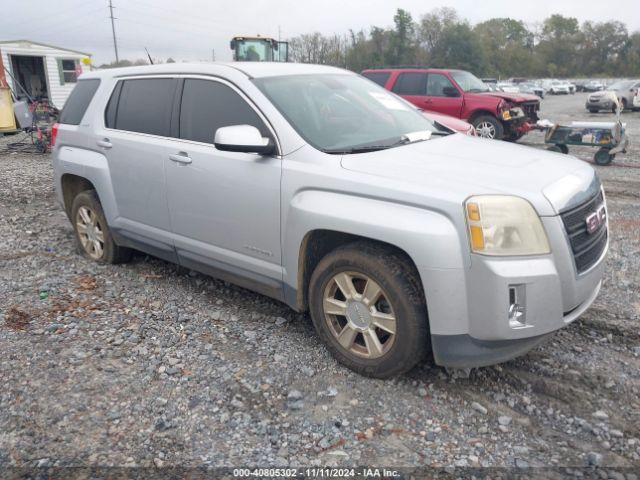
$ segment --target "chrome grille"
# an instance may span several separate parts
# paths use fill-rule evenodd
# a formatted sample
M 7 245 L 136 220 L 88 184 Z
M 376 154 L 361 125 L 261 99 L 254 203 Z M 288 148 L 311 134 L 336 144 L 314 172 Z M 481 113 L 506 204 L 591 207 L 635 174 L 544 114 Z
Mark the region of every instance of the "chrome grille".
M 588 233 L 586 220 L 588 216 L 597 210 L 604 202 L 602 191 L 599 191 L 595 196 L 578 206 L 567 210 L 561 213 L 561 217 L 570 242 L 577 271 L 581 273 L 587 270 L 597 262 L 606 246 L 608 237 L 606 222 L 604 222 L 592 233 Z

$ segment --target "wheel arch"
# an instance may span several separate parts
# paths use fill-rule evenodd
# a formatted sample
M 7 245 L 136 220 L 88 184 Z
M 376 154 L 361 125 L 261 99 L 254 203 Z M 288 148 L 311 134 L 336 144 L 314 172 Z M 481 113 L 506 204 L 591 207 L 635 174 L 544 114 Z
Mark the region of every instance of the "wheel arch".
M 71 218 L 71 210 L 74 198 L 81 192 L 87 190 L 95 190 L 93 183 L 86 178 L 81 176 L 69 173 L 64 173 L 61 177 L 60 182 L 64 209 L 68 217 Z
M 301 243 L 298 258 L 298 265 L 296 307 L 298 311 L 307 311 L 309 306 L 308 290 L 311 277 L 318 263 L 329 253 L 342 246 L 358 242 L 365 242 L 377 245 L 393 250 L 398 254 L 406 258 L 409 265 L 413 268 L 420 283 L 420 287 L 424 290 L 417 266 L 409 254 L 400 247 L 387 242 L 360 235 L 325 229 L 317 229 L 307 232 Z
M 107 220 L 109 224 L 118 214 L 108 161 L 105 156 L 100 153 L 76 147 L 65 147 L 58 150 L 54 162 L 57 196 L 69 216 L 73 199 L 81 190 L 92 189 L 96 191 Z
M 471 123 L 480 116 L 487 115 L 491 116 L 500 122 L 500 120 L 496 114 L 496 113 L 486 109 L 479 109 L 472 111 L 467 121 Z

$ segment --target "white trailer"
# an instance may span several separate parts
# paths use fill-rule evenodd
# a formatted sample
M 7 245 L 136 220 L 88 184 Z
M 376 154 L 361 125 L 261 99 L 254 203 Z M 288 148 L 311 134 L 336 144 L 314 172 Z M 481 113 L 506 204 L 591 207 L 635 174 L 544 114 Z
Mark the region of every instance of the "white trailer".
M 12 40 L 10 41 L 0 41 L 0 52 L 5 67 L 11 75 L 7 75 L 7 82 L 16 96 L 21 99 L 25 99 L 26 95 L 22 88 L 14 83 L 14 79 L 21 84 L 31 98 L 47 98 L 56 107 L 61 109 L 77 81 L 78 76 L 89 67 L 83 64 L 83 59 L 90 58 L 91 54 L 26 40 Z

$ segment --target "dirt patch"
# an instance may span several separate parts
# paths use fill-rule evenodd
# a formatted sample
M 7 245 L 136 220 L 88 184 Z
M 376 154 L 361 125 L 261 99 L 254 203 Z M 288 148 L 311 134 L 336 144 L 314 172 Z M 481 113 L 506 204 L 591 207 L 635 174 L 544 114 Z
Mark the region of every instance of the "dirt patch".
M 17 331 L 21 331 L 26 330 L 31 320 L 31 316 L 27 313 L 20 309 L 15 305 L 10 307 L 5 315 L 5 325 L 10 329 Z

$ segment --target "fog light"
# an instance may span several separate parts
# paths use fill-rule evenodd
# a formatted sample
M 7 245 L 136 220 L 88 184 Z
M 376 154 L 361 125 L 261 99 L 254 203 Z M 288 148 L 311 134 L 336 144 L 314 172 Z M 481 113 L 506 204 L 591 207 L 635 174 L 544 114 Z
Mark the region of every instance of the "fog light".
M 510 285 L 508 290 L 509 294 L 509 301 L 508 314 L 509 326 L 512 328 L 520 328 L 527 327 L 526 320 L 525 285 Z

